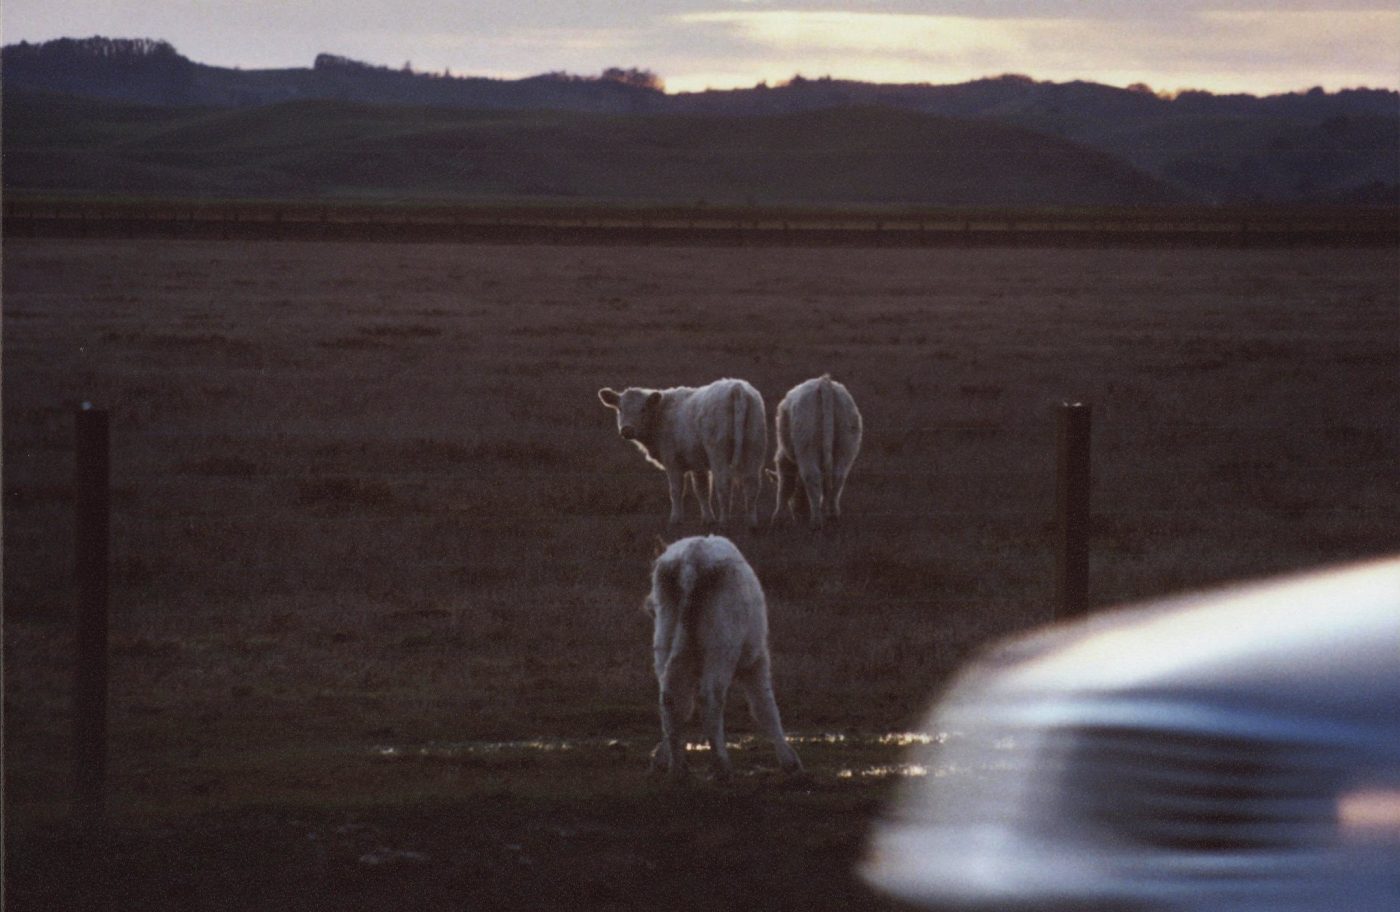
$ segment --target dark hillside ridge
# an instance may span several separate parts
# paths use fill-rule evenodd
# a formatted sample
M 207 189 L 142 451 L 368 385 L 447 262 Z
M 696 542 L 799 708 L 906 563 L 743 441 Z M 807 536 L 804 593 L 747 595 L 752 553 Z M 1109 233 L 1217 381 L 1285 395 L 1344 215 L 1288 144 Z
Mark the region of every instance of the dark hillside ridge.
M 1186 200 L 1181 193 L 1101 152 L 1014 126 L 878 108 L 842 108 L 759 117 L 688 114 L 622 115 L 559 111 L 477 111 L 325 101 L 299 101 L 252 108 L 159 108 L 11 91 L 7 99 L 4 145 L 6 189 L 91 196 L 241 197 L 296 199 L 566 200 L 718 205 L 835 204 L 978 206 L 1162 205 Z
M 1400 203 L 1400 92 L 1379 89 L 1319 90 L 1263 97 L 1190 91 L 1163 98 L 1142 87 L 1123 89 L 1086 82 L 1055 83 L 1008 75 L 955 85 L 881 84 L 796 77 L 781 86 L 667 95 L 647 72 L 614 70 L 594 79 L 552 73 L 515 81 L 419 73 L 369 65 L 329 54 L 320 54 L 311 68 L 248 71 L 208 66 L 190 61 L 164 41 L 92 38 L 6 46 L 3 51 L 3 83 L 7 97 L 14 91 L 42 91 L 150 105 L 202 107 L 257 107 L 284 102 L 319 100 L 486 110 L 539 110 L 621 114 L 704 114 L 722 117 L 762 117 L 871 106 L 1020 127 L 1072 141 L 1121 160 L 1171 186 L 1186 198 L 1218 203 L 1295 202 L 1390 204 Z
M 94 39 L 60 39 L 38 45 L 6 45 L 3 50 L 3 80 L 6 88 L 37 90 L 142 104 L 228 107 L 264 105 L 295 100 L 330 100 L 485 109 L 537 108 L 621 113 L 662 110 L 666 97 L 659 89 L 623 79 L 584 79 L 563 74 L 548 74 L 517 80 L 446 76 L 373 66 L 332 54 L 320 54 L 310 68 L 244 70 L 198 64 L 182 56 L 168 43 L 143 39 Z

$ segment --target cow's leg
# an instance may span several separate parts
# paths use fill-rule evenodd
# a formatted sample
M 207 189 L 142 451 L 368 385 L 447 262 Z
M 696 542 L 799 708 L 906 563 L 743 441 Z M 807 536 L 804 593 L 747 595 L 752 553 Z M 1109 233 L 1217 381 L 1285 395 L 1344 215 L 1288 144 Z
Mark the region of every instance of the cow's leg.
M 741 496 L 749 530 L 754 530 L 758 529 L 759 509 L 759 498 L 761 491 L 763 472 L 761 466 L 756 472 L 746 473 L 741 476 Z
M 678 684 L 685 684 L 678 693 L 674 691 L 670 711 L 670 722 L 682 732 L 694 714 L 695 702 L 695 689 L 686 682 L 677 681 Z M 670 772 L 672 765 L 672 750 L 669 735 L 666 728 L 665 716 L 663 716 L 663 736 L 652 752 L 648 775 L 658 775 Z M 682 765 L 685 765 L 684 744 L 682 737 L 681 751 Z
M 669 525 L 677 525 L 683 520 L 683 502 L 686 476 L 684 472 L 677 469 L 669 468 L 666 470 L 671 509 L 668 521 Z
M 688 473 L 690 487 L 699 505 L 703 522 L 711 525 L 714 521 L 714 516 L 711 504 L 711 496 L 708 473 L 700 472 Z
M 707 673 L 701 679 L 699 693 L 703 714 L 703 722 L 706 738 L 712 750 L 714 769 L 714 779 L 718 782 L 727 782 L 732 776 L 732 766 L 725 742 L 723 716 L 727 694 L 727 681 L 724 676 L 714 673 Z
M 770 521 L 776 522 L 779 518 L 784 507 L 788 507 L 789 515 L 795 518 L 795 496 L 798 489 L 796 464 L 790 460 L 780 456 L 775 462 L 774 476 L 777 487 L 777 491 L 775 507 Z
M 810 518 L 811 508 L 805 488 L 797 474 L 796 464 L 794 464 L 791 491 L 788 501 L 789 509 L 794 521 L 801 519 Z
M 660 715 L 662 731 L 662 741 L 654 755 L 653 768 L 659 767 L 663 760 L 669 777 L 673 781 L 685 781 L 689 775 L 683 734 L 684 724 L 693 712 L 695 691 L 694 674 L 684 662 L 672 661 L 661 677 L 660 684 Z
M 825 508 L 823 501 L 823 483 L 822 474 L 819 467 L 809 467 L 799 463 L 799 472 L 808 502 L 809 524 L 814 529 L 821 529 Z
M 841 514 L 841 499 L 848 476 L 849 467 L 834 467 L 831 489 L 826 504 L 829 508 L 828 515 L 833 520 L 839 518 Z
M 737 679 L 744 692 L 751 714 L 760 730 L 770 739 L 776 751 L 781 770 L 788 773 L 801 772 L 802 765 L 796 753 L 787 740 L 782 726 L 771 683 L 770 661 L 765 654 L 746 669 L 740 669 Z
M 729 466 L 721 464 L 712 468 L 710 474 L 711 481 L 710 488 L 714 502 L 714 510 L 715 520 L 721 525 L 726 522 L 730 511 L 733 490 L 732 485 L 733 480 Z

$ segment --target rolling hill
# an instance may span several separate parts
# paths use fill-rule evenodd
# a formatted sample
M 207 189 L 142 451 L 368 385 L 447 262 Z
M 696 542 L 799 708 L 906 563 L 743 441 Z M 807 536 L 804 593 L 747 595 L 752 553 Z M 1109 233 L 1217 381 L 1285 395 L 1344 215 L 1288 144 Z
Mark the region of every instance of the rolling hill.
M 63 195 L 462 200 L 519 199 L 735 204 L 875 204 L 1072 206 L 1177 203 L 1184 195 L 1103 152 L 1011 125 L 872 107 L 829 108 L 759 117 L 710 114 L 611 114 L 554 110 L 486 111 L 334 101 L 301 101 L 237 108 L 153 107 L 10 90 L 6 96 L 4 147 L 6 188 Z
M 1 54 L 7 135 L 16 110 L 20 131 L 44 130 L 81 104 L 59 96 L 123 104 L 103 119 L 154 118 L 166 123 L 220 117 L 214 110 L 268 111 L 252 119 L 276 135 L 288 110 L 315 111 L 307 129 L 328 129 L 370 158 L 336 164 L 342 150 L 304 150 L 300 165 L 286 148 L 269 158 L 260 176 L 238 162 L 197 174 L 215 150 L 185 155 L 166 143 L 168 161 L 149 157 L 135 136 L 114 147 L 86 147 L 74 140 L 50 151 L 75 167 L 86 184 L 105 187 L 167 186 L 182 193 L 251 186 L 275 192 L 374 192 L 364 183 L 374 171 L 387 181 L 381 193 L 399 193 L 416 179 L 396 173 L 396 165 L 427 167 L 423 186 L 449 186 L 458 197 L 516 192 L 534 195 L 803 200 L 834 187 L 842 200 L 1035 202 L 1100 199 L 1112 185 L 1128 188 L 1123 204 L 1148 196 L 1211 203 L 1400 203 L 1400 93 L 1385 89 L 1313 90 L 1265 97 L 1187 91 L 1166 97 L 1141 86 L 1123 89 L 1086 82 L 1053 83 L 1011 74 L 954 85 L 887 85 L 797 76 L 783 85 L 666 95 L 648 72 L 611 70 L 596 78 L 550 73 L 514 81 L 395 70 L 322 53 L 309 68 L 246 70 L 209 66 L 189 60 L 164 41 L 92 38 L 5 46 Z M 840 147 L 835 134 L 804 154 L 776 133 L 788 127 L 811 130 L 844 120 L 855 129 L 891 130 L 890 149 Z M 383 125 L 396 117 L 431 121 L 430 107 L 467 112 L 453 122 L 469 154 L 455 157 L 439 145 L 456 141 L 438 129 L 413 141 Z M 14 144 L 21 165 L 4 179 L 14 189 L 66 189 L 57 164 L 30 158 L 31 131 Z M 960 161 L 948 142 L 986 142 L 1009 169 L 1001 187 L 995 170 Z M 1048 157 L 1074 163 L 1066 175 L 1036 176 Z M 284 107 L 321 102 L 376 106 L 369 115 L 350 109 Z M 362 116 L 379 123 L 362 137 L 345 124 Z M 576 156 L 528 142 L 573 142 Z M 496 146 L 508 132 L 515 143 L 514 163 Z M 619 156 L 620 169 L 603 168 L 588 157 Z M 665 145 L 690 130 L 700 145 Z M 57 109 L 49 114 L 31 110 L 40 96 Z M 1148 193 L 1130 171 L 1159 185 Z M 926 151 L 910 147 L 939 136 Z M 636 139 L 642 147 L 623 148 L 623 139 Z M 757 151 L 767 160 L 741 160 Z M 830 167 L 819 181 L 813 168 Z

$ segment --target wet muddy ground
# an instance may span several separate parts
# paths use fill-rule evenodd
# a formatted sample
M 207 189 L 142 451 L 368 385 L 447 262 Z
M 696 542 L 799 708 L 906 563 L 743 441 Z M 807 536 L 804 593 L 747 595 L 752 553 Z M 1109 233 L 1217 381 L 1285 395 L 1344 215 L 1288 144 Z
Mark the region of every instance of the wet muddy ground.
M 731 745 L 739 775 L 725 788 L 708 783 L 703 749 L 693 747 L 697 778 L 687 787 L 650 780 L 644 773 L 649 743 L 604 739 L 372 746 L 355 757 L 326 758 L 330 762 L 371 771 L 351 777 L 365 785 L 364 794 L 341 793 L 314 804 L 253 804 L 159 817 L 117 812 L 103 829 L 85 834 L 63 819 L 9 831 L 7 909 L 211 909 L 444 910 L 589 908 L 604 909 L 876 909 L 890 907 L 861 883 L 854 872 L 866 830 L 895 780 L 913 772 L 903 756 L 908 737 L 795 736 L 810 773 L 791 779 L 776 771 L 767 747 L 742 738 Z M 433 785 L 421 798 L 375 803 L 369 782 L 374 775 L 396 778 L 405 792 L 445 779 L 458 789 Z

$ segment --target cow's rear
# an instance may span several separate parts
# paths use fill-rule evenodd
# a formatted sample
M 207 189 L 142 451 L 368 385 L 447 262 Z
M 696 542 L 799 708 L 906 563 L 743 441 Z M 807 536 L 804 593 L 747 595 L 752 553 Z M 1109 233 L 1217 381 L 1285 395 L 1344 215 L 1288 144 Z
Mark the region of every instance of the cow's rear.
M 711 384 L 696 393 L 696 406 L 703 444 L 707 453 L 710 467 L 715 516 L 722 524 L 737 509 L 742 511 L 750 528 L 758 526 L 758 501 L 767 446 L 766 412 L 761 395 L 748 383 L 742 380 L 725 379 Z
M 775 465 L 778 487 L 774 520 L 786 504 L 794 516 L 805 503 L 811 525 L 819 529 L 825 521 L 840 517 L 840 503 L 849 473 L 860 448 L 863 431 L 862 417 L 850 393 L 843 384 L 824 375 L 804 382 L 791 389 L 779 404 L 775 419 L 777 443 Z

